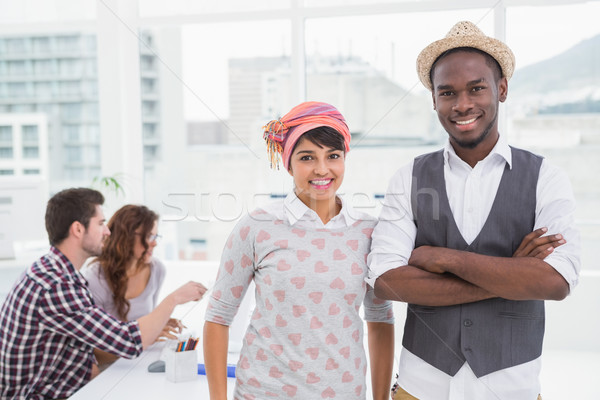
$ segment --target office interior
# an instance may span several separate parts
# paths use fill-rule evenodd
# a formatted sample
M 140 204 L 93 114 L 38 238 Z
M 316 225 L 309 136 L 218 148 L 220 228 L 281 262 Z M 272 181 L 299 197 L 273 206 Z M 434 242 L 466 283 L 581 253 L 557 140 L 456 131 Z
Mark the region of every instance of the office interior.
M 547 319 L 541 380 L 544 399 L 598 399 L 600 392 L 593 378 L 600 364 L 600 319 L 595 316 L 600 302 L 600 264 L 593 251 L 600 238 L 600 48 L 600 1 L 560 0 L 458 0 L 451 2 L 439 0 L 200 0 L 65 0 L 20 2 L 0 0 L 0 299 L 4 299 L 16 277 L 48 248 L 43 219 L 46 201 L 53 194 L 67 187 L 93 187 L 104 193 L 106 217 L 126 203 L 145 204 L 160 215 L 159 232 L 163 238 L 154 253 L 168 266 L 163 295 L 193 277 L 210 288 L 214 282 L 221 251 L 238 218 L 256 207 L 285 195 L 293 189 L 288 173 L 270 169 L 260 127 L 304 100 L 318 100 L 334 104 L 347 119 L 353 140 L 340 193 L 355 207 L 377 217 L 388 183 L 395 171 L 415 156 L 442 147 L 446 137 L 432 108 L 430 93 L 421 86 L 414 67 L 418 52 L 429 43 L 444 36 L 455 22 L 469 19 L 487 34 L 505 41 L 516 55 L 516 69 L 499 116 L 500 131 L 514 145 L 542 155 L 568 172 L 577 202 L 577 223 L 582 239 L 582 267 L 579 285 L 565 301 L 546 303 Z M 203 302 L 175 311 L 197 332 L 201 331 Z M 241 337 L 252 299 L 239 314 L 231 343 L 233 350 Z M 396 354 L 400 351 L 405 304 L 396 303 Z M 125 393 L 126 380 L 120 380 L 98 398 L 117 399 Z

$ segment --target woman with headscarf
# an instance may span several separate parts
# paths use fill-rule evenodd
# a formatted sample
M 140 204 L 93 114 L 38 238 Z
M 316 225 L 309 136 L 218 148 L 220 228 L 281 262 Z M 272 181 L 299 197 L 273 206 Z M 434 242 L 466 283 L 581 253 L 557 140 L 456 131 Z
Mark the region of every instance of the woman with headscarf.
M 349 150 L 350 134 L 344 118 L 334 106 L 318 102 L 306 102 L 295 107 L 281 119 L 272 121 L 265 126 L 264 137 L 267 143 L 272 168 L 281 163 L 293 178 L 295 189 L 285 199 L 258 209 L 241 219 L 226 242 L 217 279 L 208 305 L 204 330 L 204 354 L 211 399 L 225 399 L 227 395 L 226 365 L 229 327 L 250 282 L 254 279 L 256 306 L 244 338 L 236 372 L 235 399 L 289 398 L 310 399 L 323 398 L 366 399 L 366 381 L 367 361 L 363 345 L 363 320 L 358 312 L 363 304 L 368 330 L 373 399 L 387 399 L 393 366 L 394 344 L 393 312 L 391 302 L 377 300 L 364 280 L 367 271 L 366 260 L 376 220 L 371 216 L 355 211 L 336 193 L 344 177 L 346 155 Z

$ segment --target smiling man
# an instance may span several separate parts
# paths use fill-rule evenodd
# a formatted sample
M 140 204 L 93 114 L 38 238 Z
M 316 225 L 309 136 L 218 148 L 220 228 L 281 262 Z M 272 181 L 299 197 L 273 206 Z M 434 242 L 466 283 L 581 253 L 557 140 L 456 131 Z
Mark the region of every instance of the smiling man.
M 458 22 L 445 38 L 428 45 L 417 58 L 417 68 L 421 81 L 432 93 L 433 105 L 441 124 L 448 134 L 448 142 L 443 150 L 420 156 L 397 172 L 390 183 L 378 224 L 374 229 L 367 281 L 374 286 L 377 297 L 409 303 L 394 400 L 420 399 L 541 400 L 539 378 L 544 327 L 544 300 L 563 300 L 577 283 L 580 269 L 578 233 L 574 226 L 574 199 L 567 175 L 539 156 L 510 146 L 498 129 L 499 104 L 507 99 L 509 80 L 514 70 L 514 55 L 504 43 L 486 36 L 471 22 Z

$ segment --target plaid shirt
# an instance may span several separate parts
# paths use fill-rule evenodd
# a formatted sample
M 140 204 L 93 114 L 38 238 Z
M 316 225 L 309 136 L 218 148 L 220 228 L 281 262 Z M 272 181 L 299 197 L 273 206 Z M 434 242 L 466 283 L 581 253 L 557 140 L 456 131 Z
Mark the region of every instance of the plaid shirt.
M 71 263 L 58 249 L 51 247 L 49 253 L 33 264 L 14 285 L 2 307 L 0 314 L 0 399 L 44 399 L 67 398 L 89 381 L 94 360 L 93 349 L 97 348 L 127 358 L 134 358 L 142 352 L 141 337 L 137 321 L 121 322 L 95 305 L 87 287 L 87 283 Z

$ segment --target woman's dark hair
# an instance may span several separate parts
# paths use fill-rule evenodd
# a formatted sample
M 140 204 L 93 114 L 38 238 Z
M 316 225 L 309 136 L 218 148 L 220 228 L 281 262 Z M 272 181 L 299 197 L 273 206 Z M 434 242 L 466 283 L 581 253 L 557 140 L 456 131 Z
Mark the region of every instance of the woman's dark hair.
M 102 194 L 95 190 L 87 188 L 73 188 L 60 191 L 50 198 L 47 205 L 45 216 L 45 222 L 50 244 L 55 247 L 68 237 L 70 228 L 74 221 L 79 221 L 87 231 L 90 220 L 96 213 L 96 206 L 104 204 L 104 198 Z
M 444 52 L 439 56 L 437 58 L 432 65 L 429 77 L 433 86 L 433 78 L 434 72 L 436 65 L 440 60 L 449 55 L 458 52 L 464 52 L 475 53 L 483 55 L 486 59 L 486 63 L 493 72 L 494 76 L 496 82 L 501 79 L 502 75 L 502 71 L 501 67 L 496 59 L 489 54 L 481 50 L 475 48 L 469 47 L 460 47 L 456 48 L 450 49 Z
M 328 126 L 320 126 L 304 133 L 295 144 L 290 154 L 294 153 L 295 149 L 301 141 L 305 139 L 310 141 L 321 148 L 327 147 L 342 151 L 345 153 L 346 148 L 344 138 L 337 130 Z
M 129 302 L 125 297 L 128 282 L 127 267 L 132 260 L 136 234 L 140 236 L 140 240 L 145 250 L 138 262 L 138 267 L 144 264 L 144 257 L 148 248 L 147 238 L 150 234 L 158 217 L 156 213 L 144 206 L 136 205 L 125 205 L 112 216 L 108 224 L 111 234 L 106 238 L 101 255 L 95 259 L 100 263 L 101 269 L 113 294 L 113 300 L 120 319 L 125 321 L 130 308 Z

